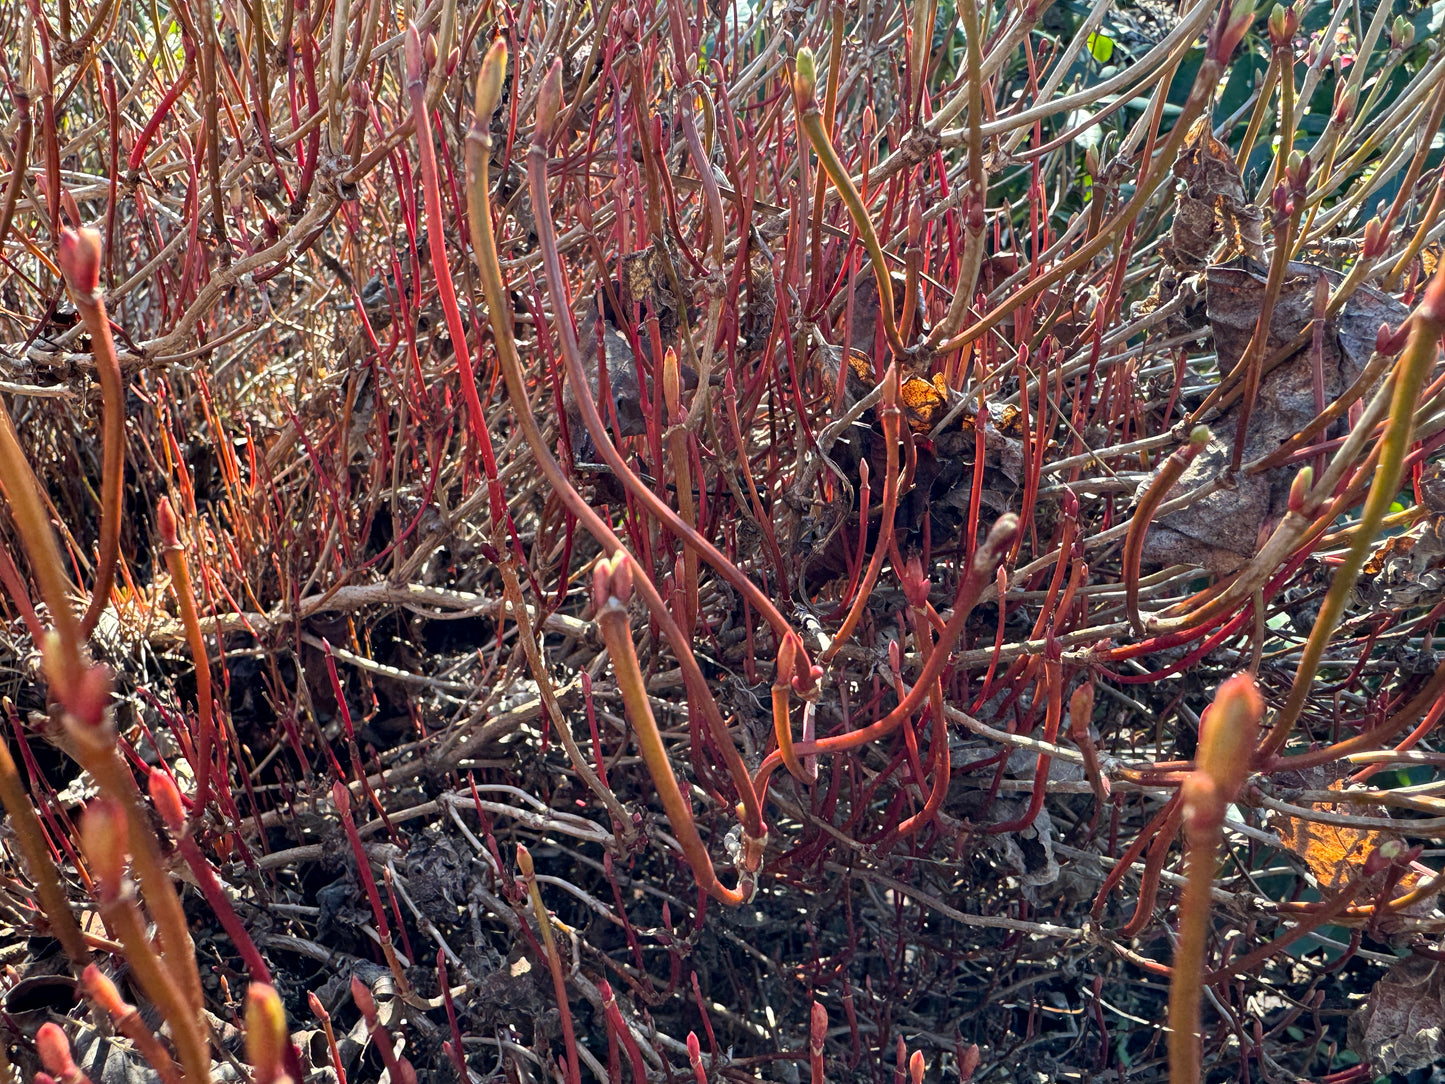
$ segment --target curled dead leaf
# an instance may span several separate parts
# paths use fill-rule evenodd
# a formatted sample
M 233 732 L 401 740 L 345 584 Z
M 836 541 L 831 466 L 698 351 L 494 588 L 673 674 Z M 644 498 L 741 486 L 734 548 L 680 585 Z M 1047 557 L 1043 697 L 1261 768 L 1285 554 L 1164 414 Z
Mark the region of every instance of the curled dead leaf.
M 1351 1018 L 1349 1026 L 1349 1045 L 1376 1073 L 1405 1072 L 1430 1066 L 1445 1054 L 1445 965 L 1425 957 L 1411 955 L 1398 960 L 1375 985 L 1367 999 Z

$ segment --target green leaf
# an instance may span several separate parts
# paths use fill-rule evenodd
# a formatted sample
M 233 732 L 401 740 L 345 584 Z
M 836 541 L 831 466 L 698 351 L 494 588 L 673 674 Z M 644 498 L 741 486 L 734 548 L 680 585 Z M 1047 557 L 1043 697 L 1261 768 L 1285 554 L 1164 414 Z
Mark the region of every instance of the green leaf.
M 1114 51 L 1114 42 L 1106 35 L 1097 32 L 1091 34 L 1086 43 L 1092 56 L 1101 64 L 1108 63 Z

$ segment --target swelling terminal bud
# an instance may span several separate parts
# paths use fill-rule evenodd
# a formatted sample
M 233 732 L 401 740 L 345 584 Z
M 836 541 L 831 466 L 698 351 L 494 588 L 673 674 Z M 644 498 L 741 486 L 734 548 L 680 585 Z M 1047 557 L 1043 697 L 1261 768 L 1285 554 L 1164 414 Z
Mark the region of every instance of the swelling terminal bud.
M 1388 239 L 1382 220 L 1376 215 L 1366 224 L 1362 246 L 1362 258 L 1373 261 L 1383 255 L 1388 243 Z
M 89 1084 L 88 1079 L 74 1063 L 67 1036 L 57 1024 L 49 1022 L 41 1026 L 35 1038 L 36 1049 L 42 1062 L 61 1084 Z
M 1286 164 L 1286 177 L 1293 192 L 1298 194 L 1303 193 L 1311 172 L 1311 161 L 1308 155 L 1298 151 L 1292 151 Z
M 544 78 L 537 97 L 534 142 L 545 146 L 550 138 L 562 105 L 561 59 L 555 60 Z
M 185 824 L 185 813 L 181 794 L 174 781 L 168 773 L 158 768 L 151 768 L 148 778 L 148 790 L 154 805 L 171 832 L 178 836 L 183 832 Z
M 1269 31 L 1272 42 L 1278 49 L 1285 50 L 1292 48 L 1293 40 L 1299 29 L 1301 16 L 1299 8 L 1295 5 L 1285 9 L 1277 5 L 1272 9 L 1269 19 Z M 1276 12 L 1281 14 L 1276 20 Z
M 1415 30 L 1413 24 L 1403 15 L 1398 15 L 1392 23 L 1390 33 L 1390 46 L 1392 50 L 1401 51 L 1408 50 L 1413 44 L 1415 37 Z
M 517 847 L 516 859 L 519 868 L 524 878 L 531 882 L 535 875 L 534 863 L 529 851 L 525 846 L 519 843 Z
M 82 973 L 82 983 L 88 997 L 114 1019 L 120 1019 L 135 1011 L 135 1007 L 124 1001 L 115 983 L 94 964 L 89 964 Z
M 1245 35 L 1253 24 L 1256 14 L 1252 0 L 1237 0 L 1226 14 L 1222 10 L 1212 35 L 1212 42 L 1207 55 L 1216 62 L 1227 65 Z
M 169 550 L 180 549 L 177 520 L 168 497 L 162 496 L 157 503 L 156 512 L 156 526 L 164 547 Z
M 1214 700 L 1202 719 L 1196 759 L 1196 774 L 1205 776 L 1213 783 L 1216 796 L 1225 804 L 1235 800 L 1250 772 L 1251 760 L 1264 710 L 1263 700 L 1250 674 L 1239 674 L 1227 680 L 1219 687 Z
M 100 899 L 113 899 L 118 895 L 124 874 L 125 860 L 128 850 L 127 826 L 124 812 L 112 798 L 98 797 L 87 805 L 82 816 L 80 828 L 81 844 L 94 878 L 98 883 Z
M 404 73 L 408 84 L 419 83 L 423 78 L 425 70 L 423 56 L 423 48 L 420 34 L 416 26 L 413 24 L 408 26 L 404 38 L 403 53 Z
M 625 604 L 631 598 L 632 588 L 632 577 L 629 560 L 625 553 L 619 552 L 613 556 L 600 560 L 594 570 L 593 601 L 596 608 L 601 611 L 613 599 Z
M 1296 475 L 1291 484 L 1288 501 L 1288 510 L 1295 513 L 1306 514 L 1313 511 L 1313 507 L 1307 508 L 1306 504 L 1308 495 L 1313 486 L 1314 476 L 1313 466 L 1305 465 Z
M 476 84 L 475 114 L 484 123 L 488 122 L 500 103 L 508 56 L 506 41 L 498 36 L 489 48 L 484 58 Z
M 100 232 L 90 228 L 72 229 L 62 228 L 59 236 L 58 261 L 68 287 L 78 301 L 92 300 L 98 293 L 102 249 Z
M 1341 83 L 1336 86 L 1332 108 L 1331 121 L 1337 125 L 1342 125 L 1348 122 L 1353 114 L 1358 103 L 1358 88 L 1351 84 Z
M 823 1052 L 828 1023 L 828 1015 L 826 1009 L 821 1003 L 813 1001 L 811 1010 L 810 1049 L 814 1056 L 821 1056 Z
M 814 55 L 810 48 L 804 47 L 798 50 L 795 60 L 794 90 L 800 112 L 817 108 L 816 93 L 816 67 Z
M 906 600 L 912 608 L 921 609 L 926 605 L 931 584 L 924 572 L 919 556 L 913 553 L 905 561 L 900 582 Z
M 285 1060 L 289 1038 L 283 1006 L 275 987 L 262 983 L 252 983 L 247 992 L 245 1014 L 246 1031 L 245 1040 L 247 1060 L 254 1067 L 257 1084 L 274 1084 L 285 1076 Z

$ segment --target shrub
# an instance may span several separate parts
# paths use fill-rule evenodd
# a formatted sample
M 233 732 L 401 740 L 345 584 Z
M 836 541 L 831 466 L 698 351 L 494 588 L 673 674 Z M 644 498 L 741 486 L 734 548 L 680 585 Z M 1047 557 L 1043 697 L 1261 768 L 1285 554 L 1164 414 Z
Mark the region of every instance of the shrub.
M 10 963 L 0 1074 L 75 1082 L 148 1065 L 163 1081 L 345 1079 L 856 1079 L 1368 1080 L 1440 1057 L 1440 874 L 1429 864 L 1445 675 L 1432 641 L 1445 613 L 1442 203 L 1445 64 L 1429 14 L 1338 5 L 1087 8 L 1069 3 L 847 5 L 434 3 L 410 12 L 374 2 L 29 3 L 4 11 L 0 322 L 8 364 L 0 429 L 8 742 L 0 743 Z

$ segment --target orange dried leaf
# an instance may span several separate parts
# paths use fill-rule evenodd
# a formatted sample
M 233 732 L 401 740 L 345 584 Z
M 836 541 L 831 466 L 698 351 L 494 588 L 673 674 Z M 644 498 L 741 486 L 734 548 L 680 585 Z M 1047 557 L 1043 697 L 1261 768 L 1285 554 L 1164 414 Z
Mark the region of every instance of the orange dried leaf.
M 1445 247 L 1438 240 L 1427 245 L 1420 253 L 1420 258 L 1424 273 L 1423 278 L 1433 277 L 1441 262 L 1442 255 L 1445 255 Z
M 942 418 L 947 411 L 949 390 L 943 374 L 936 374 L 929 379 L 910 373 L 904 373 L 901 378 L 899 400 L 912 431 L 918 434 L 927 434 Z M 870 386 L 877 382 L 873 360 L 864 351 L 854 348 L 849 351 L 848 364 L 854 375 L 862 382 Z
M 917 376 L 909 376 L 901 383 L 899 397 L 911 427 L 915 433 L 926 433 L 942 418 L 947 406 L 947 387 L 940 374 L 929 381 Z
M 1378 829 L 1363 829 L 1319 822 L 1289 815 L 1280 815 L 1272 824 L 1285 846 L 1303 860 L 1322 890 L 1339 889 L 1360 874 L 1369 855 L 1382 844 L 1397 837 Z M 1314 808 L 1325 813 L 1344 813 L 1375 817 L 1387 815 L 1382 809 L 1354 804 L 1314 803 Z M 1411 887 L 1419 878 L 1413 873 L 1409 873 L 1400 881 L 1403 888 Z M 1343 790 L 1343 781 L 1337 780 L 1328 785 L 1331 790 Z
M 868 354 L 862 350 L 855 348 L 850 348 L 848 361 L 850 367 L 858 379 L 870 385 L 875 384 L 877 379 L 874 374 L 874 368 L 872 360 Z
M 995 419 L 995 425 L 999 430 L 1007 435 L 1017 438 L 1021 438 L 1025 435 L 1023 427 L 1024 417 L 1021 408 L 1012 404 L 1006 404 Z
M 1390 558 L 1404 556 L 1415 546 L 1416 538 L 1409 535 L 1395 535 L 1388 538 L 1372 552 L 1363 569 L 1365 575 L 1375 575 L 1382 571 Z

